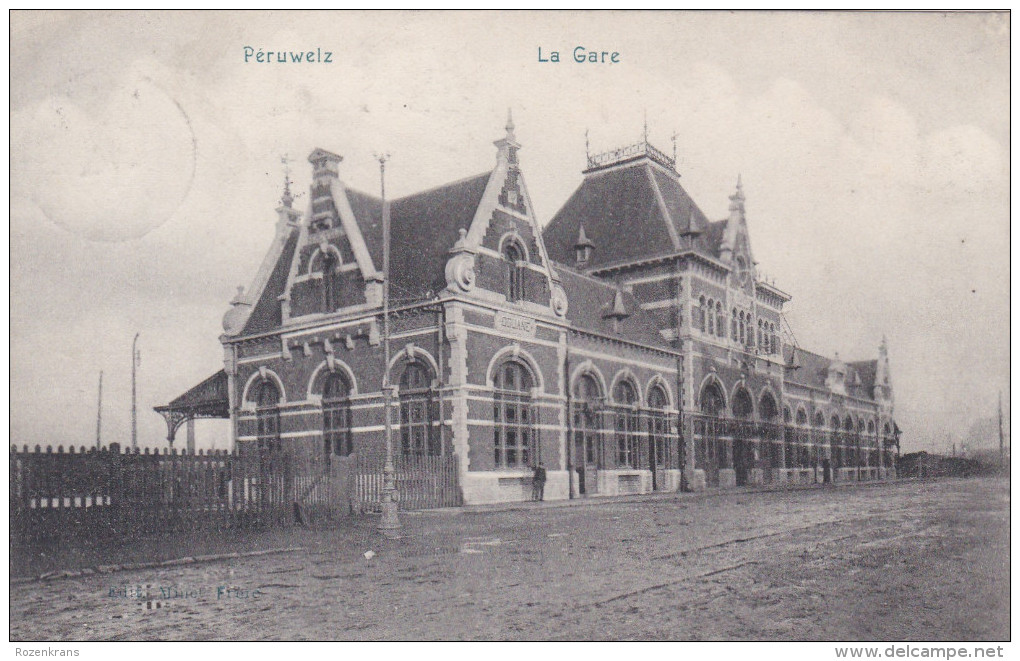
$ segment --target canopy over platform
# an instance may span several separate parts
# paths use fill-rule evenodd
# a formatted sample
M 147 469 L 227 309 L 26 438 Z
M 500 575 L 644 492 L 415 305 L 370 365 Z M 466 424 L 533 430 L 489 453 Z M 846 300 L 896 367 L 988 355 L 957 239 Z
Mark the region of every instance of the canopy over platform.
M 180 426 L 189 420 L 200 418 L 214 418 L 229 419 L 228 379 L 224 370 L 220 370 L 187 391 L 164 406 L 154 407 L 154 410 L 164 417 L 168 428 L 168 440 L 171 445 Z

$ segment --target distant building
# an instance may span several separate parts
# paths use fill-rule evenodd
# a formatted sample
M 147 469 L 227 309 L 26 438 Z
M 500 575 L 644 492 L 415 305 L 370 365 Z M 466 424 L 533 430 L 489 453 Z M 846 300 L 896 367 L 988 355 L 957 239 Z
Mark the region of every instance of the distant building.
M 340 173 L 341 156 L 318 148 L 309 157 L 314 172 L 307 212 L 295 210 L 288 183 L 278 213 L 276 236 L 251 286 L 238 294 L 224 318 L 225 370 L 161 409 L 172 432 L 188 417 L 230 415 L 236 443 L 269 452 L 323 453 L 336 458 L 383 451 L 383 376 L 387 369 L 398 393 L 392 410 L 395 452 L 408 457 L 455 454 L 465 503 L 526 499 L 533 465 L 540 461 L 548 468 L 547 499 L 776 482 L 822 481 L 822 462 L 831 462 L 838 480 L 884 478 L 893 464 L 893 397 L 885 342 L 876 360 L 847 362 L 815 355 L 783 341 L 782 310 L 790 295 L 759 279 L 752 254 L 739 179 L 727 219 L 711 221 L 681 187 L 674 160 L 646 142 L 589 158 L 582 183 L 542 231 L 521 172 L 513 123 L 509 119 L 491 171 L 388 202 L 391 219 L 391 363 L 384 365 L 381 308 L 384 280 L 381 199 L 345 186 Z

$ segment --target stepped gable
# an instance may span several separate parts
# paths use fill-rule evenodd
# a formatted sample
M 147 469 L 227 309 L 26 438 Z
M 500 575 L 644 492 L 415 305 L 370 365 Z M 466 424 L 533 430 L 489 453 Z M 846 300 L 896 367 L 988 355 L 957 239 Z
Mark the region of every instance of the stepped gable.
M 444 270 L 450 249 L 459 237 L 459 230 L 469 228 L 492 172 L 487 172 L 390 201 L 391 251 L 391 295 L 394 301 L 417 300 L 434 296 L 446 287 Z M 348 198 L 374 263 L 381 269 L 383 262 L 382 204 L 380 198 L 358 191 L 347 189 Z
M 279 297 L 285 293 L 291 263 L 294 258 L 299 236 L 299 228 L 291 228 L 280 255 L 267 281 L 265 286 L 246 323 L 241 334 L 246 335 L 270 331 L 280 327 L 282 323 L 282 317 Z
M 646 311 L 642 310 L 638 301 L 631 293 L 616 287 L 611 283 L 582 274 L 561 264 L 553 263 L 553 268 L 557 273 L 568 300 L 567 320 L 576 328 L 610 336 L 616 336 L 624 340 L 673 351 L 673 347 L 663 339 L 653 318 Z M 613 309 L 619 294 L 622 299 L 623 306 L 628 316 L 618 319 L 617 329 L 614 333 L 612 318 L 608 315 Z

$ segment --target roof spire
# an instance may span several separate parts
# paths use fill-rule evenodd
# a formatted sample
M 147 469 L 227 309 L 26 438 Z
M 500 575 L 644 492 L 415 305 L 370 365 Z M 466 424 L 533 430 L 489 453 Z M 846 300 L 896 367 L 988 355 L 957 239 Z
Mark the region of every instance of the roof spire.
M 648 130 L 647 113 L 647 109 L 644 110 L 643 134 L 643 140 L 646 144 L 648 141 Z
M 514 132 L 514 125 L 512 115 L 512 109 L 508 107 L 507 122 L 505 127 L 506 133 L 505 137 L 495 141 L 494 144 L 498 150 L 497 158 L 509 162 L 512 166 L 516 166 L 517 162 L 517 150 L 521 147 L 517 141 Z
M 589 130 L 586 128 L 584 133 L 585 137 L 585 141 L 586 159 L 590 159 L 590 151 L 589 134 Z
M 284 191 L 281 200 L 284 207 L 291 208 L 294 198 L 291 192 L 290 188 L 292 181 L 290 177 L 290 172 L 291 172 L 289 164 L 291 161 L 286 153 L 281 158 L 281 162 L 284 167 L 284 172 L 285 176 L 284 181 Z

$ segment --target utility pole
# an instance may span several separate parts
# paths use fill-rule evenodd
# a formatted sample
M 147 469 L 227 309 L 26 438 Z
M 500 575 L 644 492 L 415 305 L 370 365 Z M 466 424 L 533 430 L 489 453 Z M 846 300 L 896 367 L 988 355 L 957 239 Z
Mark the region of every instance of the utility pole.
M 132 345 L 132 388 L 131 433 L 131 444 L 132 450 L 137 449 L 137 413 L 136 390 L 136 368 L 139 362 L 140 357 L 137 348 L 137 343 L 140 333 L 136 333 Z
M 1001 389 L 998 396 L 998 416 L 999 438 L 999 464 L 1000 468 L 1004 466 L 1004 446 L 1003 423 L 1002 404 Z
M 102 400 L 102 391 L 103 373 L 101 370 L 99 377 L 98 397 L 97 418 L 96 445 L 97 450 L 101 449 L 101 422 Z
M 391 539 L 400 539 L 401 524 L 398 517 L 397 488 L 396 490 L 391 415 L 392 387 L 389 374 L 390 352 L 389 306 L 390 290 L 390 209 L 386 199 L 385 182 L 385 165 L 390 155 L 384 154 L 379 156 L 382 206 L 383 236 L 383 327 L 384 365 L 383 386 L 386 454 L 383 475 L 383 487 L 381 495 L 381 518 L 378 528 L 383 535 Z

